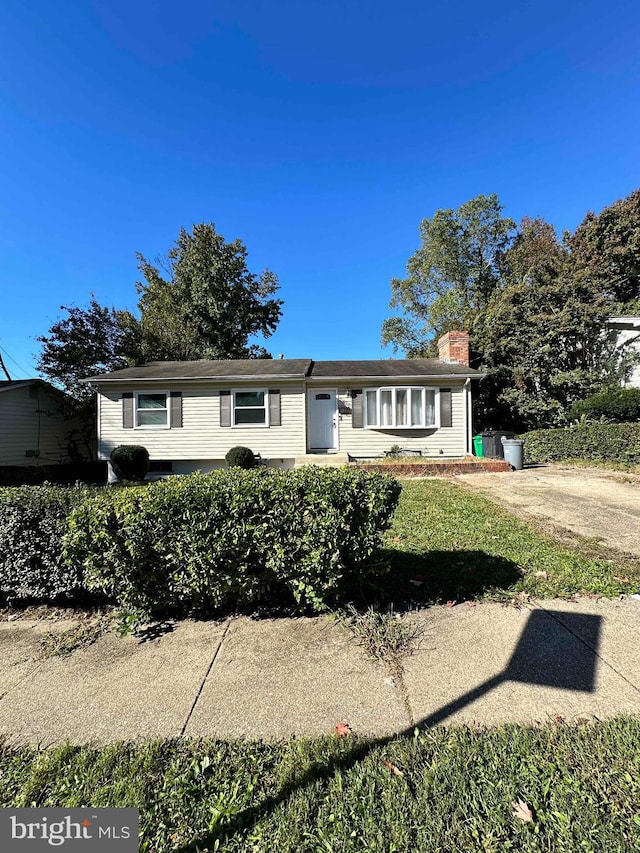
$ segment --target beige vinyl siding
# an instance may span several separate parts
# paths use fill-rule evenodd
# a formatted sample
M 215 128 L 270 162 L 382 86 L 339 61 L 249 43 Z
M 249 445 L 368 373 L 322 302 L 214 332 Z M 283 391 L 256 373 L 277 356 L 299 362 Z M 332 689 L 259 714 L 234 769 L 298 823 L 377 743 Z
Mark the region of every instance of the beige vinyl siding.
M 107 460 L 113 448 L 122 444 L 139 444 L 146 447 L 153 460 L 222 460 L 230 448 L 236 445 L 244 445 L 266 458 L 284 458 L 305 454 L 304 388 L 302 382 L 293 383 L 280 380 L 258 381 L 250 383 L 197 383 L 193 382 L 133 383 L 115 387 L 104 385 L 100 387 L 99 422 L 99 456 Z M 220 427 L 220 390 L 243 389 L 279 389 L 281 393 L 281 427 Z M 178 391 L 182 393 L 183 427 L 171 429 L 123 429 L 122 424 L 122 392 L 150 392 L 155 391 Z
M 419 450 L 426 456 L 437 457 L 460 457 L 465 455 L 465 410 L 464 399 L 465 393 L 463 385 L 454 381 L 443 381 L 441 387 L 451 389 L 452 419 L 452 427 L 416 430 L 410 429 L 374 429 L 368 428 L 352 429 L 352 414 L 339 415 L 339 450 L 356 457 L 376 456 L 396 445 L 403 448 Z M 440 387 L 433 383 L 416 383 L 395 381 L 363 384 L 352 380 L 350 388 L 362 389 L 363 393 L 368 388 L 397 386 L 398 387 L 416 387 L 422 385 L 427 388 L 435 388 Z M 340 405 L 344 405 L 351 409 L 352 403 L 349 393 L 344 387 L 338 387 L 338 397 Z
M 36 386 L 23 386 L 13 389 L 9 389 L 0 393 L 0 465 L 30 465 L 58 464 L 68 461 L 67 446 L 70 432 L 77 424 L 72 421 L 65 421 L 60 411 L 60 402 L 43 388 Z M 26 451 L 40 451 L 38 456 L 26 456 Z

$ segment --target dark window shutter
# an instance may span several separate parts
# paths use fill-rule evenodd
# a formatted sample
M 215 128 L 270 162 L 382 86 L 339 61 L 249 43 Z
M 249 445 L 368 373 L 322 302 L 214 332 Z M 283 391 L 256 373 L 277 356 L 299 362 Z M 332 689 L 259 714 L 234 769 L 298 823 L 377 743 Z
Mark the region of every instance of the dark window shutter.
M 231 427 L 231 411 L 232 407 L 231 392 L 228 390 L 220 390 L 220 427 Z
M 440 389 L 439 398 L 440 396 L 440 427 L 452 427 L 452 404 L 451 389 Z
M 352 406 L 352 427 L 360 429 L 363 428 L 363 394 L 362 390 L 351 390 Z
M 281 395 L 280 390 L 269 390 L 269 420 L 270 426 L 281 426 Z
M 122 417 L 123 421 L 122 424 L 124 429 L 133 429 L 134 425 L 134 397 L 133 392 L 124 392 L 122 395 Z
M 182 403 L 182 392 L 170 392 L 170 428 L 180 428 L 183 426 Z

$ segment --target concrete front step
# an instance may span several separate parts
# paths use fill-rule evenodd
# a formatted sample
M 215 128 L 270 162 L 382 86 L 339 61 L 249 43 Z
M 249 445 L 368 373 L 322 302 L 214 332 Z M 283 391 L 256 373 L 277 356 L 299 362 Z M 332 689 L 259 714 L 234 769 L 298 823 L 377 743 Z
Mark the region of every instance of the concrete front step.
M 347 453 L 320 453 L 316 454 L 308 454 L 301 456 L 297 456 L 295 459 L 294 467 L 297 468 L 307 465 L 316 465 L 333 467 L 337 467 L 347 465 L 349 461 Z

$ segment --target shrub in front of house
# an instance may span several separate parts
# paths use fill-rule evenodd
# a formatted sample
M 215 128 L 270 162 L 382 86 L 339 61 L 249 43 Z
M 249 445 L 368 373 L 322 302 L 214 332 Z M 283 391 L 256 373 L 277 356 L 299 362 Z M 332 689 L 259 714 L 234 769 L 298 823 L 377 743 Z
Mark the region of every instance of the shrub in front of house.
M 619 388 L 609 390 L 575 403 L 570 410 L 570 418 L 575 419 L 585 418 L 592 420 L 599 420 L 612 423 L 640 422 L 640 388 Z
M 228 451 L 225 457 L 225 459 L 229 467 L 238 467 L 247 470 L 256 467 L 257 461 L 253 452 L 251 449 L 243 446 L 235 446 Z
M 311 466 L 290 472 L 261 468 L 197 474 L 151 484 L 146 489 L 124 489 L 92 495 L 71 513 L 64 551 L 70 565 L 83 568 L 89 588 L 116 599 L 124 608 L 156 618 L 222 609 L 243 609 L 269 603 L 321 610 L 348 596 L 364 581 L 385 570 L 374 558 L 399 499 L 401 486 L 392 476 L 353 469 L 323 469 Z
M 619 424 L 595 423 L 586 423 L 571 428 L 538 430 L 523 435 L 525 461 L 529 463 L 538 463 L 559 462 L 572 459 L 589 461 L 599 463 L 614 462 L 632 464 L 640 464 L 640 424 L 625 423 Z
M 113 449 L 110 455 L 110 459 L 113 470 L 118 480 L 127 481 L 143 481 L 149 470 L 149 455 L 148 451 L 145 447 L 137 445 L 120 445 Z
M 0 488 L 0 600 L 8 602 L 32 599 L 54 601 L 66 598 L 71 599 L 84 593 L 82 566 L 78 564 L 71 566 L 63 560 L 62 541 L 67 529 L 67 519 L 72 508 L 84 498 L 88 490 L 48 485 Z

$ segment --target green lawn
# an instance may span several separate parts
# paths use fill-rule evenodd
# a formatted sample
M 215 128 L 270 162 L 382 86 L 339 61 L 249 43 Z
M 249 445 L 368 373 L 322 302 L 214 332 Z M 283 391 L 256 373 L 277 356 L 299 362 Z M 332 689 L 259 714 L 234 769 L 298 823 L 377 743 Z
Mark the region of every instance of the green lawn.
M 384 540 L 392 567 L 392 584 L 387 583 L 397 601 L 402 599 L 419 603 L 469 599 L 483 596 L 502 597 L 525 593 L 535 597 L 569 597 L 576 593 L 595 594 L 613 597 L 620 594 L 640 592 L 640 561 L 594 557 L 589 546 L 566 546 L 486 499 L 451 481 L 433 480 L 403 481 L 403 494 L 391 528 Z
M 640 720 L 620 719 L 606 723 L 571 726 L 556 724 L 540 728 L 512 726 L 481 732 L 465 728 L 439 729 L 375 744 L 354 737 L 295 740 L 280 744 L 204 741 L 169 741 L 102 748 L 63 747 L 45 751 L 0 749 L 0 806 L 133 806 L 141 809 L 141 851 L 314 851 L 420 851 L 553 851 L 607 853 L 640 849 Z M 513 802 L 520 799 L 531 809 L 533 821 L 526 823 L 513 814 Z

